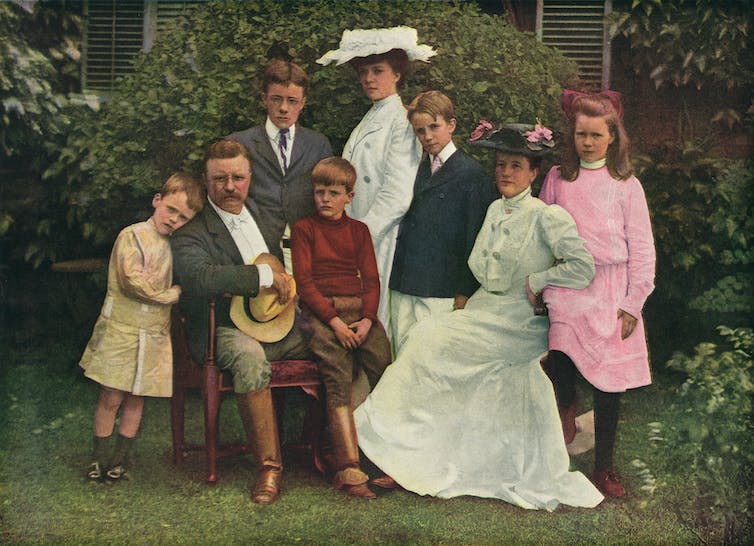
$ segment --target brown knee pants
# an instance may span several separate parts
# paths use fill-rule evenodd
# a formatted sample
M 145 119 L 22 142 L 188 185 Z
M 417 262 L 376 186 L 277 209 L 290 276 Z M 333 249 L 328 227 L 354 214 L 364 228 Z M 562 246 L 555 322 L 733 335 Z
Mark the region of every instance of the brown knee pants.
M 331 328 L 316 317 L 306 305 L 302 304 L 301 328 L 310 338 L 310 348 L 318 364 L 319 372 L 325 386 L 327 407 L 336 407 L 350 404 L 351 384 L 360 368 L 364 370 L 371 388 L 375 386 L 385 369 L 391 363 L 391 349 L 385 330 L 379 321 L 374 322 L 364 342 L 357 349 L 349 350 L 342 346 Z M 362 319 L 362 301 L 360 297 L 335 296 L 330 298 L 341 319 L 348 324 Z

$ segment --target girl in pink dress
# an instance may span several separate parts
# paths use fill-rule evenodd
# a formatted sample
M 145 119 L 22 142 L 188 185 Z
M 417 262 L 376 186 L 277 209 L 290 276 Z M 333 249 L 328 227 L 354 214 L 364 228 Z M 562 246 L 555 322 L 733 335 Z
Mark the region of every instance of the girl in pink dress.
M 555 387 L 566 443 L 571 443 L 575 434 L 576 395 L 575 386 L 578 371 L 593 387 L 595 423 L 595 465 L 591 480 L 607 496 L 619 497 L 626 493 L 612 464 L 621 393 L 628 389 L 648 385 L 651 380 L 645 332 L 641 312 L 647 298 L 654 288 L 655 252 L 648 208 L 641 184 L 633 175 L 629 157 L 629 142 L 623 124 L 620 94 L 610 91 L 589 95 L 566 90 L 563 96 L 563 109 L 569 124 L 561 165 L 552 168 L 545 179 L 539 198 L 546 203 L 560 205 L 572 215 L 589 252 L 594 256 L 596 271 L 591 285 L 583 290 L 563 290 L 553 286 L 543 292 L 550 319 L 548 363 Z

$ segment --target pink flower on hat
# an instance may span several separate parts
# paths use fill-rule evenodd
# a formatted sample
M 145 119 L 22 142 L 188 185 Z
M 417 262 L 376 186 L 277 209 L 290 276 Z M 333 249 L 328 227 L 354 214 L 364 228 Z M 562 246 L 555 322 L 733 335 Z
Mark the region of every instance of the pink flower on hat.
M 535 127 L 533 131 L 527 131 L 525 135 L 528 142 L 537 143 L 542 143 L 552 140 L 552 131 L 538 123 Z
M 469 139 L 470 142 L 477 140 L 483 136 L 488 131 L 492 130 L 493 128 L 492 124 L 485 120 L 480 120 L 480 121 L 476 128 L 472 132 Z

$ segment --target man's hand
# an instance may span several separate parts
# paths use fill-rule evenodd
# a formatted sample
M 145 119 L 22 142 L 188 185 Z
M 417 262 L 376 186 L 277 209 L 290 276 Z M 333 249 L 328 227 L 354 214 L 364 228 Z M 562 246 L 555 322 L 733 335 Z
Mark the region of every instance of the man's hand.
M 280 304 L 285 305 L 289 300 L 291 293 L 291 281 L 292 277 L 288 274 L 284 272 L 277 272 L 273 271 L 273 280 L 272 287 L 278 294 Z
M 357 339 L 357 346 L 359 346 L 363 343 L 367 336 L 371 328 L 372 324 L 372 320 L 368 318 L 363 318 L 358 321 L 355 321 L 347 326 L 353 331 L 354 331 Z
M 638 322 L 637 318 L 628 313 L 621 309 L 619 309 L 617 314 L 617 318 L 622 321 L 621 332 L 621 339 L 624 340 L 628 338 L 633 332 Z
M 329 325 L 335 333 L 336 337 L 343 347 L 351 350 L 357 348 L 360 343 L 356 334 L 340 317 L 336 316 L 328 322 Z

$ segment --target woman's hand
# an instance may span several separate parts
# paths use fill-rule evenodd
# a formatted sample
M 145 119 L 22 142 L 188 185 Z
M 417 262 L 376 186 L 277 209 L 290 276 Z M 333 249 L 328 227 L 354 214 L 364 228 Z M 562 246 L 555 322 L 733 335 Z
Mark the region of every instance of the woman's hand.
M 532 290 L 529 283 L 529 278 L 527 275 L 525 282 L 526 293 L 529 301 L 533 308 L 535 315 L 539 315 L 543 316 L 547 315 L 547 309 L 544 303 L 543 299 L 542 294 L 535 294 Z
M 461 295 L 457 295 L 454 297 L 453 310 L 455 310 L 464 309 L 467 302 L 469 298 L 467 296 Z
M 356 321 L 348 325 L 351 330 L 355 332 L 355 334 L 357 341 L 357 346 L 359 346 L 363 343 L 367 336 L 371 328 L 372 324 L 372 320 L 368 318 L 363 318 L 358 321 Z
M 637 318 L 628 313 L 621 309 L 619 309 L 617 314 L 617 318 L 622 321 L 621 332 L 621 339 L 624 340 L 628 338 L 633 332 L 638 322 Z
M 328 322 L 329 325 L 335 333 L 336 337 L 343 347 L 351 350 L 357 348 L 360 343 L 357 336 L 357 333 L 348 326 L 340 317 L 336 316 Z

